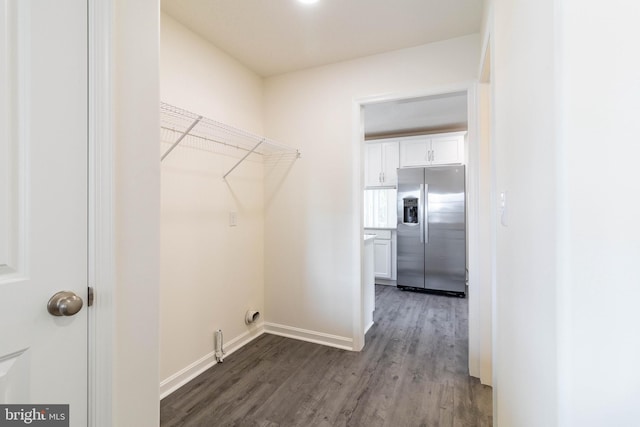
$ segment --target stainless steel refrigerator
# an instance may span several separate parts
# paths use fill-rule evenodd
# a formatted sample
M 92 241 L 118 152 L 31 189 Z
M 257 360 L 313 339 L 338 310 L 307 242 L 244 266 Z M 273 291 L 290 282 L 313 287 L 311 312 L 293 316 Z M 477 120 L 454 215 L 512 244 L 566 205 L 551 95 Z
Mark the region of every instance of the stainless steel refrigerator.
M 416 289 L 464 297 L 466 293 L 466 223 L 465 200 L 465 167 L 460 165 L 402 169 L 398 171 L 397 279 L 397 286 L 401 288 Z

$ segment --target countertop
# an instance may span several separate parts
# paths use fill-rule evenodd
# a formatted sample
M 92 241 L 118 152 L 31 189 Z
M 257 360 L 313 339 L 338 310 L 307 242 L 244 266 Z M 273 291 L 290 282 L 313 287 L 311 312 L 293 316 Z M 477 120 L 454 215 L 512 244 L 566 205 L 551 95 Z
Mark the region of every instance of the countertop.
M 369 242 L 373 242 L 373 241 L 376 237 L 376 235 L 374 234 L 364 234 L 364 241 L 365 243 Z

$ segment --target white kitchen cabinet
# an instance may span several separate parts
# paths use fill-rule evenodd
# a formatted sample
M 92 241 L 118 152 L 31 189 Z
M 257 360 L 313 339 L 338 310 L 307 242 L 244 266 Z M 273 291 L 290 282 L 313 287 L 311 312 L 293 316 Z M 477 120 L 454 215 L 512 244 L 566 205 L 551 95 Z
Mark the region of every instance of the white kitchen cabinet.
M 460 164 L 464 162 L 464 136 L 466 132 L 452 132 L 454 133 L 439 134 L 402 138 L 400 141 L 400 167 L 417 167 L 450 164 Z
M 362 292 L 363 306 L 363 331 L 365 334 L 373 324 L 373 313 L 375 309 L 375 287 L 374 264 L 374 239 L 369 237 L 365 236 L 364 247 L 364 278 Z
M 374 242 L 374 256 L 375 276 L 376 278 L 391 279 L 392 275 L 391 262 L 391 254 L 392 244 L 391 240 L 375 239 Z
M 373 242 L 373 248 L 374 270 L 376 279 L 385 279 L 390 280 L 394 279 L 393 274 L 393 265 L 395 257 L 393 252 L 394 248 L 394 243 L 393 234 L 396 230 L 384 229 L 365 229 L 365 233 L 375 235 L 375 238 Z
M 416 137 L 400 140 L 400 167 L 415 167 L 430 165 L 431 139 L 427 137 Z
M 391 141 L 370 143 L 365 143 L 365 187 L 395 187 L 397 184 L 397 169 L 399 166 L 399 149 L 398 140 Z

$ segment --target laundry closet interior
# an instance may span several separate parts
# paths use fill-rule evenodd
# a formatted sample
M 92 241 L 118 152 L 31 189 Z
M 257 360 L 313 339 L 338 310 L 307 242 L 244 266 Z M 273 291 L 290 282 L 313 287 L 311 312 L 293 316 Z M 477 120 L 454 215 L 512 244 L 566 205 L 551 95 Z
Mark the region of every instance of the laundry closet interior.
M 466 91 L 476 72 L 479 35 L 474 33 L 434 43 L 283 73 L 253 71 L 163 10 L 161 15 L 160 74 L 160 105 L 161 139 L 158 149 L 161 167 L 160 391 L 162 398 L 265 332 L 353 351 L 361 350 L 366 340 L 361 322 L 364 236 L 363 202 L 365 131 L 359 124 L 363 105 L 379 94 L 411 94 L 415 97 L 441 93 Z M 225 354 L 216 354 L 216 332 L 222 331 Z M 245 322 L 249 312 L 253 321 Z
M 271 198 L 275 197 L 290 168 L 299 167 L 300 152 L 294 147 L 264 137 L 261 78 L 247 70 L 233 59 L 200 38 L 164 13 L 162 19 L 160 123 L 161 130 L 161 394 L 166 395 L 196 371 L 215 362 L 215 331 L 223 330 L 225 351 L 229 352 L 251 340 L 263 330 L 264 295 L 265 209 Z M 255 313 L 253 323 L 248 325 L 245 318 L 248 311 Z M 273 186 L 265 189 L 266 176 Z

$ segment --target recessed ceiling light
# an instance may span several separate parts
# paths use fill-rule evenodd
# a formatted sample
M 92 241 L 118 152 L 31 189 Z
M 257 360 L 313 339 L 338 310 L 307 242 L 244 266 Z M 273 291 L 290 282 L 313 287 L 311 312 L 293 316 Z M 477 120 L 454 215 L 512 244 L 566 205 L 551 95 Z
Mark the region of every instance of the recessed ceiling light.
M 297 0 L 301 3 L 306 4 L 313 4 L 317 2 L 319 0 Z

